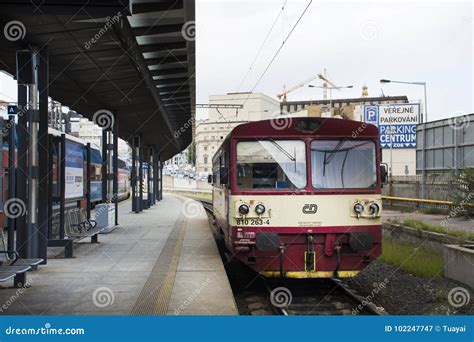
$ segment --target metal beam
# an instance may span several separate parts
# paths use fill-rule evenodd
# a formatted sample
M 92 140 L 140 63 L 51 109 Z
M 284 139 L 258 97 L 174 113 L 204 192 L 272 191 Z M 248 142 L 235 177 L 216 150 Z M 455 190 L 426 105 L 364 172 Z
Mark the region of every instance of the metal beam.
M 113 194 L 115 209 L 115 226 L 119 225 L 118 224 L 118 191 L 119 193 L 118 184 L 118 123 L 117 112 L 114 112 L 113 137 Z
M 43 259 L 43 264 L 47 264 L 47 255 L 48 233 L 49 221 L 52 215 L 49 211 L 49 206 L 48 202 L 50 198 L 49 191 L 48 177 L 49 167 L 49 148 L 48 125 L 49 118 L 48 115 L 49 77 L 49 51 L 48 47 L 43 47 L 39 53 L 39 74 L 38 80 L 39 102 L 39 130 L 38 135 L 39 157 L 39 178 L 38 185 L 39 189 L 38 204 L 38 227 L 39 231 L 38 252 L 38 257 Z
M 27 86 L 18 83 L 18 107 L 21 114 L 18 118 L 18 128 L 17 132 L 18 136 L 18 142 L 17 163 L 18 167 L 17 178 L 17 201 L 21 204 L 26 207 L 27 203 L 27 175 L 28 169 L 27 164 L 28 142 L 28 133 L 27 128 L 28 118 L 26 114 L 27 104 Z M 24 214 L 19 216 L 17 219 L 16 247 L 17 251 L 22 258 L 28 258 L 28 247 L 27 224 L 27 217 L 26 212 Z M 17 64 L 17 69 L 21 69 L 23 66 Z
M 176 49 L 181 49 L 186 48 L 186 41 L 182 41 L 184 42 L 174 42 L 164 43 L 154 44 L 156 43 L 150 44 L 143 44 L 143 43 L 139 45 L 140 49 L 143 53 L 149 52 L 170 51 Z
M 66 139 L 65 134 L 61 134 L 60 139 L 60 151 L 57 156 L 58 160 L 59 170 L 59 182 L 60 190 L 59 194 L 60 208 L 60 223 L 59 240 L 63 240 L 65 236 L 65 183 L 66 185 L 65 176 L 65 163 L 66 149 L 65 147 L 66 143 Z
M 146 64 L 149 65 L 161 65 L 171 63 L 178 63 L 176 62 L 183 63 L 184 66 L 186 61 L 187 63 L 187 55 L 176 56 L 172 55 L 171 56 L 159 58 L 155 58 L 145 59 Z
M 16 197 L 16 178 L 15 155 L 15 144 L 16 146 L 15 137 L 15 132 L 16 128 L 15 121 L 15 115 L 9 115 L 9 120 L 8 151 L 8 199 L 13 201 Z M 15 250 L 15 240 L 16 220 L 15 216 L 9 215 L 8 218 L 8 239 L 7 246 L 9 251 Z
M 183 28 L 183 23 L 181 24 L 161 25 L 147 26 L 133 27 L 133 32 L 136 36 L 140 36 L 151 35 L 168 33 L 181 32 L 182 26 Z
M 86 148 L 86 211 L 87 219 L 90 220 L 91 218 L 91 147 L 90 143 L 87 143 Z
M 138 210 L 137 203 L 137 154 L 138 136 L 134 135 L 132 138 L 132 158 L 131 179 L 132 201 L 132 211 L 136 213 L 137 213 Z
M 159 70 L 161 69 L 149 71 L 153 77 L 154 76 L 159 76 L 175 74 L 187 73 L 188 69 L 185 67 L 181 67 L 183 68 L 175 68 L 165 69 Z
M 134 61 L 135 66 L 140 72 L 144 85 L 146 85 L 150 92 L 157 106 L 160 110 L 163 120 L 167 127 L 169 132 L 173 132 L 173 128 L 170 122 L 166 107 L 164 107 L 154 83 L 147 64 L 139 47 L 136 43 L 136 37 L 133 35 L 131 26 L 127 20 L 123 20 L 113 25 L 113 29 L 119 40 L 123 49 L 130 57 L 130 59 Z M 173 135 L 174 142 L 176 146 L 180 146 L 181 142 Z M 147 3 L 143 3 L 142 5 L 147 5 Z
M 139 158 L 139 190 L 139 210 L 142 211 L 143 209 L 143 176 L 144 178 L 143 171 L 143 160 L 144 162 L 143 153 L 143 141 L 141 133 L 140 135 L 139 146 L 138 150 Z
M 140 2 L 142 3 L 134 2 L 132 4 L 132 13 L 135 14 L 166 11 L 177 9 L 183 9 L 183 0 L 174 0 L 172 1 L 147 2 Z

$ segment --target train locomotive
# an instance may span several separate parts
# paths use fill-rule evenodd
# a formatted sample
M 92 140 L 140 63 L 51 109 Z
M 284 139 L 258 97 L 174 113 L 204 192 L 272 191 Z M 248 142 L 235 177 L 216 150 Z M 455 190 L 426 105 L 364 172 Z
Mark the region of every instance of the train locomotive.
M 349 120 L 326 118 L 285 118 L 253 122 L 237 126 L 225 139 L 213 158 L 213 170 L 209 180 L 213 185 L 213 208 L 216 225 L 222 231 L 226 246 L 235 258 L 266 277 L 307 278 L 353 277 L 381 253 L 382 232 L 381 223 L 382 206 L 381 187 L 387 176 L 386 166 L 380 163 L 381 156 L 378 137 L 378 128 L 372 125 Z

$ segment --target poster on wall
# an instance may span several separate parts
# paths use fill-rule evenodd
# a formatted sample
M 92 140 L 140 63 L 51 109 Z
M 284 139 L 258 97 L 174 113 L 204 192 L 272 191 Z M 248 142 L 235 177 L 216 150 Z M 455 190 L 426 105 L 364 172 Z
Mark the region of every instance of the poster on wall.
M 79 144 L 67 141 L 65 147 L 66 151 L 65 160 L 65 198 L 68 199 L 74 198 L 83 197 L 84 193 L 83 171 L 84 165 L 83 146 Z
M 142 191 L 143 191 L 142 198 L 145 200 L 149 199 L 148 198 L 148 164 L 144 162 L 143 165 L 143 174 Z
M 379 128 L 380 148 L 416 148 L 416 127 L 419 122 L 420 112 L 420 104 L 394 104 L 392 105 L 368 105 L 364 106 L 364 122 L 375 125 Z

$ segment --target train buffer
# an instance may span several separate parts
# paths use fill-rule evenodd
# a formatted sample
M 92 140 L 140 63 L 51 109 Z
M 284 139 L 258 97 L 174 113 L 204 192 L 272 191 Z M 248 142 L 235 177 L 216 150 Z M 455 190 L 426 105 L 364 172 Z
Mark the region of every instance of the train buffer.
M 238 314 L 229 282 L 210 227 L 207 215 L 200 202 L 166 193 L 159 205 L 153 206 L 138 216 L 131 209 L 131 200 L 119 203 L 120 225 L 110 234 L 101 234 L 99 244 L 75 243 L 74 258 L 70 259 L 62 257 L 62 249 L 48 249 L 48 264 L 41 267 L 40 272 L 28 272 L 30 285 L 17 300 L 11 302 L 4 314 L 91 315 L 232 315 Z M 0 301 L 4 302 L 15 294 L 16 289 L 9 286 L 9 282 L 5 282 L 0 292 Z M 0 267 L 0 281 L 9 276 Z

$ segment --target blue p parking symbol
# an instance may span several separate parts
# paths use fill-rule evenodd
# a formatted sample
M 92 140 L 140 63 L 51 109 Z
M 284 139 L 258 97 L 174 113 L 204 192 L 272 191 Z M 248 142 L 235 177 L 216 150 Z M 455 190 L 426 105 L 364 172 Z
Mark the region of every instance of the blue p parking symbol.
M 378 125 L 378 119 L 379 115 L 378 106 L 365 106 L 365 112 L 364 114 L 365 118 L 365 122 L 368 123 L 376 125 Z

